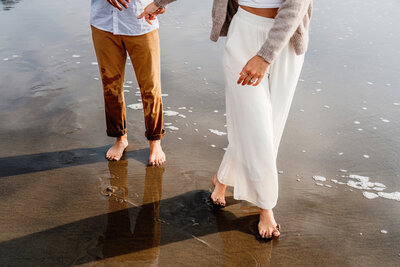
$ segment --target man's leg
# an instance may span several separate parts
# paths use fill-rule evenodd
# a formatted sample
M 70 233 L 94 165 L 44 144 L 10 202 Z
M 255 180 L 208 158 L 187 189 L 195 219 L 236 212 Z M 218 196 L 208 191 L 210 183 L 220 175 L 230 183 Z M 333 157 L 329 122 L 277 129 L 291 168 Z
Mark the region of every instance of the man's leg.
M 163 120 L 161 92 L 160 63 L 160 52 L 158 30 L 151 31 L 153 32 L 138 36 L 124 36 L 123 41 L 130 56 L 141 92 L 143 107 L 146 131 L 145 135 L 149 141 L 150 147 L 150 151 L 149 164 L 154 165 L 162 165 L 165 161 L 165 155 L 161 147 L 161 139 L 165 133 L 163 126 Z
M 124 74 L 126 58 L 126 50 L 122 43 L 121 37 L 105 31 L 100 30 L 92 26 L 92 36 L 103 85 L 107 131 L 107 136 L 116 137 L 116 143 L 106 152 L 106 158 L 110 160 L 119 160 L 128 145 L 127 136 L 125 103 L 124 99 L 123 90 Z

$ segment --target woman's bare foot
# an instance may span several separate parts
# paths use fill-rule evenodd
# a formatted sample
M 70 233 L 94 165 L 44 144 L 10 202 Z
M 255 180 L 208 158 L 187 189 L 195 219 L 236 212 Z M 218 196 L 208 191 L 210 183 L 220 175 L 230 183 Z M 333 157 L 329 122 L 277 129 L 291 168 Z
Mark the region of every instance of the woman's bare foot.
M 274 218 L 274 217 L 272 209 L 264 210 L 266 209 L 260 209 L 260 220 L 258 226 L 259 233 L 262 238 L 266 238 L 277 237 L 281 234 L 277 228 L 277 224 Z
M 166 158 L 165 154 L 162 149 L 160 140 L 153 140 L 149 141 L 150 148 L 149 165 L 157 165 L 157 166 L 161 165 L 166 162 Z
M 125 150 L 128 145 L 127 134 L 124 135 L 116 138 L 116 141 L 114 145 L 107 151 L 106 156 L 107 159 L 116 161 L 120 160 Z
M 219 205 L 223 207 L 225 207 L 226 203 L 225 198 L 226 185 L 223 184 L 218 181 L 217 176 L 218 175 L 214 175 L 212 178 L 212 183 L 214 187 L 214 189 L 211 195 L 211 199 L 215 205 Z

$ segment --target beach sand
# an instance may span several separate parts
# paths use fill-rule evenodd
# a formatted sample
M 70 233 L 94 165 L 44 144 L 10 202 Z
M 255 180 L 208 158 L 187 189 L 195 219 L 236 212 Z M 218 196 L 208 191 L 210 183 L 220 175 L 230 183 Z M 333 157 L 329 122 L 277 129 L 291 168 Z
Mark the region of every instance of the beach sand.
M 203 1 L 186 0 L 171 4 L 161 20 L 162 75 L 166 126 L 167 132 L 163 142 L 168 162 L 162 167 L 146 167 L 149 150 L 144 134 L 143 116 L 136 82 L 129 60 L 126 70 L 125 94 L 127 106 L 129 148 L 120 162 L 108 162 L 103 156 L 113 140 L 106 136 L 101 83 L 90 34 L 89 19 L 90 1 L 0 1 L 0 204 L 0 266 L 248 266 L 400 266 L 400 260 L 400 138 L 400 51 L 400 39 L 397 20 L 400 4 L 394 0 L 384 2 L 351 0 L 341 3 L 324 0 L 315 1 L 310 46 L 281 144 L 278 160 L 280 195 L 275 215 L 282 228 L 281 239 L 266 243 L 256 240 L 257 209 L 248 204 L 232 199 L 232 189 L 228 193 L 228 207 L 214 211 L 209 200 L 212 176 L 217 170 L 227 144 L 225 121 L 224 87 L 221 61 L 224 39 L 214 44 L 208 39 L 211 22 L 211 0 Z

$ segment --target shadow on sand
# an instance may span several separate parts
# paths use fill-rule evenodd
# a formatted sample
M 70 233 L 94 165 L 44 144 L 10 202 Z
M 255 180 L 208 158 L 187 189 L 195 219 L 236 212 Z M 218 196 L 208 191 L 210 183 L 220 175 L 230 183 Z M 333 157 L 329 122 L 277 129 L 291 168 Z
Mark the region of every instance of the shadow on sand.
M 110 184 L 103 192 L 108 198 L 108 213 L 84 219 L 0 243 L 0 266 L 65 266 L 78 265 L 95 261 L 102 261 L 116 257 L 124 262 L 145 262 L 149 264 L 156 262 L 159 255 L 160 246 L 194 238 L 208 245 L 201 237 L 219 232 L 225 246 L 219 253 L 225 254 L 225 247 L 238 247 L 235 234 L 223 234 L 233 230 L 254 236 L 258 218 L 258 214 L 250 214 L 239 218 L 231 212 L 222 210 L 215 210 L 210 201 L 210 192 L 202 190 L 191 191 L 168 199 L 161 200 L 163 167 L 146 167 L 143 201 L 142 205 L 137 207 L 129 207 L 127 179 L 128 162 L 126 157 L 132 157 L 138 159 L 147 158 L 144 151 L 129 152 L 123 159 L 117 162 L 108 162 L 110 177 Z M 82 149 L 44 154 L 45 158 L 43 165 L 39 164 L 33 171 L 58 168 L 66 166 L 65 161 L 72 161 L 68 164 L 78 165 L 96 162 L 103 158 L 105 148 Z M 43 156 L 37 155 L 14 157 L 10 159 L 0 159 L 1 165 L 8 163 L 22 160 L 27 163 L 37 160 L 41 163 Z M 33 170 L 27 167 L 22 170 L 12 168 L 8 170 L 8 175 L 15 175 Z M 97 154 L 85 160 L 83 155 Z M 228 199 L 228 203 L 235 204 L 234 199 Z M 52 162 L 48 168 L 48 159 Z M 265 250 L 262 254 L 269 255 Z
M 12 176 L 36 172 L 83 165 L 101 162 L 106 162 L 105 154 L 109 146 L 101 146 L 103 147 L 89 148 L 81 148 L 61 151 L 42 153 L 1 158 L 0 159 L 0 177 Z M 132 158 L 144 164 L 148 164 L 149 148 L 131 151 L 126 151 L 124 155 L 125 158 Z

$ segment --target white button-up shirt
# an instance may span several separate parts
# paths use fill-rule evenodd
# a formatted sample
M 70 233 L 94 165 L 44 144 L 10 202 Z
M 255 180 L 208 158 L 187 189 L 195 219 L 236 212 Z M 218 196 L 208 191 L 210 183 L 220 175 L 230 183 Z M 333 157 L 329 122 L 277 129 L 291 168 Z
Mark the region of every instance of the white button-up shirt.
M 131 0 L 128 5 L 128 9 L 123 8 L 122 12 L 111 5 L 105 0 L 91 0 L 91 7 L 90 24 L 98 29 L 110 32 L 116 35 L 143 35 L 160 27 L 157 19 L 153 20 L 151 25 L 146 22 L 143 18 L 139 20 L 137 18 L 143 11 L 145 7 L 154 0 Z

